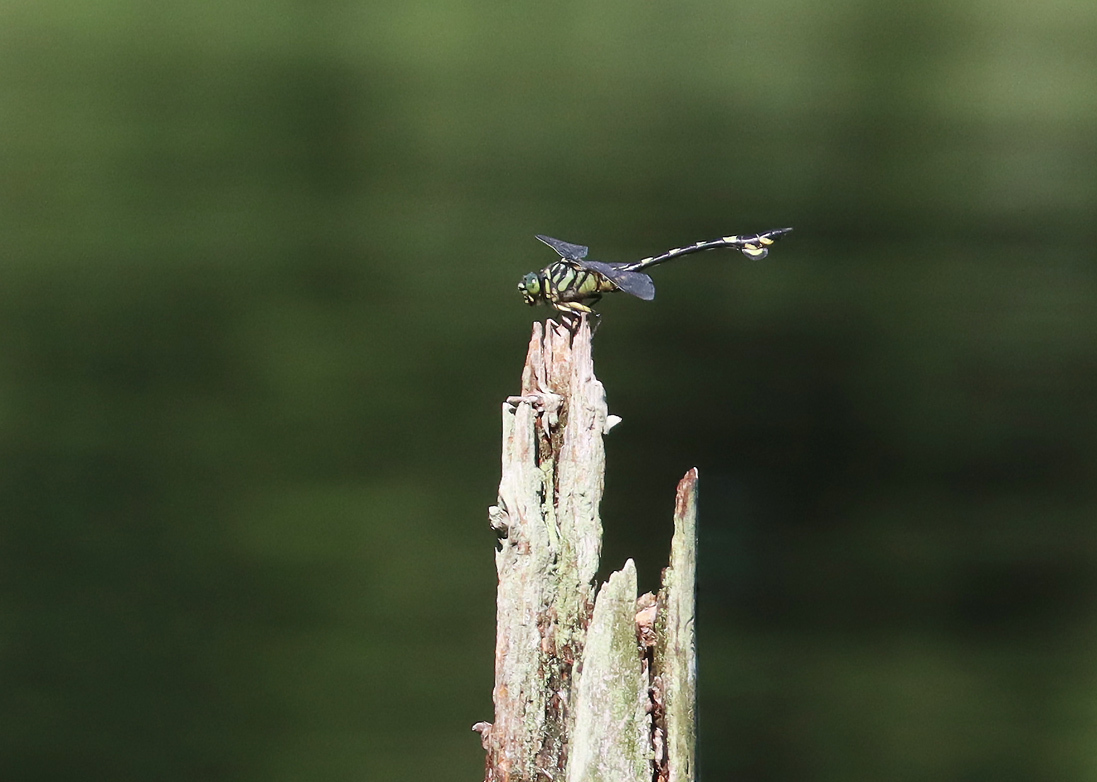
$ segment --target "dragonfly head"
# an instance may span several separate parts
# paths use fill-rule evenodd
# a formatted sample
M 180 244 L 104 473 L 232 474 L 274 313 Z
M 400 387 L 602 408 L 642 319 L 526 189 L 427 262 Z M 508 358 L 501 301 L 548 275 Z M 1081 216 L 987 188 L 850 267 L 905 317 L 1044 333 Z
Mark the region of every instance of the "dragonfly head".
M 532 306 L 538 303 L 539 300 L 543 298 L 543 288 L 541 278 L 539 274 L 531 272 L 523 277 L 518 285 L 518 289 L 526 304 Z

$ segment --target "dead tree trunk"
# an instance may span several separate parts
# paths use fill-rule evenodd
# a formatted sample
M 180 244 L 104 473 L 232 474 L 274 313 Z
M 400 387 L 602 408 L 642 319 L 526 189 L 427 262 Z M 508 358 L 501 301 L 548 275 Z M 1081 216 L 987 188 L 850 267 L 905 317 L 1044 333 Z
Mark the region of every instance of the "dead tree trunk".
M 696 538 L 696 469 L 687 473 L 678 486 L 672 554 L 658 597 L 648 594 L 637 599 L 636 571 L 631 559 L 594 593 L 603 531 L 598 513 L 604 478 L 603 436 L 617 420 L 607 414 L 604 390 L 593 374 L 590 329 L 585 318 L 575 333 L 551 321 L 534 326 L 522 378 L 521 394 L 504 402 L 502 472 L 498 503 L 489 510 L 490 523 L 500 537 L 495 561 L 498 571 L 495 723 L 477 723 L 487 754 L 485 782 L 692 782 L 695 777 L 695 672 L 694 607 Z

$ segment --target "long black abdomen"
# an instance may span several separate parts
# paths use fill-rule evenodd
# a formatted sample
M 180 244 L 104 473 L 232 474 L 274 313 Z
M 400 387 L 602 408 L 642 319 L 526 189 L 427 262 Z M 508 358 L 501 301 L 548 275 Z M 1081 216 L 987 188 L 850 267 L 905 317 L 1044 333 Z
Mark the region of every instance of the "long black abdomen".
M 640 271 L 679 257 L 703 251 L 722 248 L 737 249 L 749 258 L 757 260 L 767 257 L 769 248 L 779 238 L 793 229 L 785 228 L 763 232 L 759 234 L 728 236 L 713 240 L 700 242 L 690 245 L 672 249 L 660 255 L 649 257 L 633 263 L 623 264 L 619 268 L 628 271 Z

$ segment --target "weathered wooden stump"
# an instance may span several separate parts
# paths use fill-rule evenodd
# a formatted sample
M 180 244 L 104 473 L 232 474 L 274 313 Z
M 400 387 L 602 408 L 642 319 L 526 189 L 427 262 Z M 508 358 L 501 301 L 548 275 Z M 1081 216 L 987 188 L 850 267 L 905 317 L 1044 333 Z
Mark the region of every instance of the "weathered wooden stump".
M 617 420 L 607 414 L 604 389 L 593 373 L 590 327 L 584 317 L 574 332 L 552 321 L 534 326 L 522 377 L 521 394 L 504 402 L 502 468 L 498 504 L 489 510 L 490 523 L 499 536 L 496 564 L 498 575 L 496 669 L 494 693 L 495 722 L 477 724 L 487 755 L 485 782 L 692 782 L 695 778 L 696 712 L 695 708 L 696 658 L 694 623 L 697 471 L 691 469 L 679 484 L 670 562 L 659 594 L 637 597 L 636 569 L 631 559 L 596 591 L 594 581 L 601 549 L 602 525 L 598 512 L 604 484 L 604 435 Z

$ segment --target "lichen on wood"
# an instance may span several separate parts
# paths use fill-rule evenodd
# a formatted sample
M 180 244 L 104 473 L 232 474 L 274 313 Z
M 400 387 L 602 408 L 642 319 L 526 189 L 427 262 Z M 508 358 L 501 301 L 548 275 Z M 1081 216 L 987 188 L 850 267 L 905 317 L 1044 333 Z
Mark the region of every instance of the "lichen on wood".
M 680 482 L 677 490 L 670 564 L 663 572 L 663 586 L 659 593 L 655 632 L 653 682 L 661 701 L 656 728 L 661 731 L 665 754 L 657 759 L 659 769 L 658 782 L 691 782 L 696 772 L 696 673 L 695 594 L 697 542 L 696 513 L 698 471 L 694 467 Z
M 522 375 L 521 393 L 504 402 L 502 469 L 498 503 L 488 513 L 498 539 L 496 566 L 498 575 L 495 704 L 495 723 L 477 723 L 487 755 L 485 782 L 625 782 L 650 780 L 682 755 L 661 741 L 666 729 L 661 692 L 651 677 L 661 638 L 638 640 L 635 566 L 630 561 L 604 585 L 594 600 L 602 534 L 599 506 L 603 490 L 605 457 L 602 436 L 618 419 L 607 415 L 604 389 L 594 376 L 589 325 L 584 317 L 573 330 L 555 323 L 535 324 Z M 684 607 L 692 608 L 692 570 L 673 559 L 668 572 L 680 580 L 678 590 L 665 586 L 660 595 L 673 609 L 673 620 L 645 620 L 645 633 L 672 632 L 673 643 L 663 652 L 665 677 L 673 668 L 664 658 L 693 636 L 678 632 Z M 684 696 L 677 694 L 668 701 L 677 708 Z M 685 765 L 692 775 L 692 753 Z
M 566 778 L 567 782 L 650 782 L 652 775 L 652 756 L 649 681 L 637 648 L 636 619 L 636 569 L 632 560 L 628 560 L 622 570 L 614 573 L 599 591 L 588 632 L 581 668 L 574 694 L 574 726 Z

